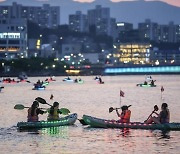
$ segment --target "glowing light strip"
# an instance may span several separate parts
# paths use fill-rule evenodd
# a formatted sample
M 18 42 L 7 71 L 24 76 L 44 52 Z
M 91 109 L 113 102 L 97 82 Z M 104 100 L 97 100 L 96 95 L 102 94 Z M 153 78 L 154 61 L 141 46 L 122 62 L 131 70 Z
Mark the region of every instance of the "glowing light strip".
M 105 73 L 111 74 L 116 73 L 145 73 L 143 72 L 150 73 L 180 73 L 180 66 L 160 66 L 158 67 L 146 67 L 130 68 L 107 68 L 105 69 Z

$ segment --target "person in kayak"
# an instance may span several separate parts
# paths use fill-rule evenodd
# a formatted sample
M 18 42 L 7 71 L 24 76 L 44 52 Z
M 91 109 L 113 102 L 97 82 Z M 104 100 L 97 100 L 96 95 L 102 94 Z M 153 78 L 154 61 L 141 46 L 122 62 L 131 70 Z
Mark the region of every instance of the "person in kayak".
M 144 123 L 151 124 L 151 123 L 162 124 L 169 123 L 170 119 L 170 111 L 169 111 L 167 103 L 162 103 L 161 108 L 161 112 L 159 114 L 155 112 L 154 113 L 158 116 L 156 117 L 154 116 L 153 118 L 151 115 L 150 119 L 149 119 Z
M 129 123 L 130 121 L 131 111 L 127 108 L 129 107 L 125 105 L 121 107 L 122 111 L 121 114 L 119 113 L 117 108 L 116 107 L 116 112 L 119 118 L 121 118 L 116 122 L 123 123 Z
M 45 111 L 44 111 L 38 108 L 39 106 L 39 105 L 38 101 L 34 101 L 32 105 L 28 110 L 28 114 L 27 119 L 28 122 L 37 122 L 39 119 L 38 115 L 41 114 L 43 114 L 47 112 Z
M 58 102 L 54 102 L 52 107 L 50 108 L 48 118 L 46 118 L 50 121 L 57 120 L 59 120 L 60 116 L 59 118 L 59 114 L 63 114 L 62 113 L 59 109 L 59 103 Z

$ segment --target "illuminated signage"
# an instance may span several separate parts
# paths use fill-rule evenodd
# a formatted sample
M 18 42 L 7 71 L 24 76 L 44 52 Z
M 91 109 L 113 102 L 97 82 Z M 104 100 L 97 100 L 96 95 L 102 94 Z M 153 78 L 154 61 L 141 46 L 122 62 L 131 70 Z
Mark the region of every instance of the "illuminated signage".
M 4 38 L 3 39 L 7 38 L 11 38 L 12 40 L 12 38 L 15 39 L 19 39 L 20 37 L 20 33 L 15 33 L 9 32 L 11 33 L 5 32 L 4 33 L 0 33 L 0 38 Z

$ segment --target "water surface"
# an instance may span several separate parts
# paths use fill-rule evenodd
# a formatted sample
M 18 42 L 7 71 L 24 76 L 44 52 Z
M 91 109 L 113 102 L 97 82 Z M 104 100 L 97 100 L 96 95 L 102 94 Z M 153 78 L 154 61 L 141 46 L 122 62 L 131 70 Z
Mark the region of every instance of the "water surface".
M 109 107 L 118 107 L 121 105 L 133 105 L 130 107 L 132 114 L 131 121 L 138 121 L 143 122 L 149 115 L 152 111 L 155 104 L 159 106 L 164 102 L 168 103 L 171 114 L 171 121 L 176 122 L 180 122 L 180 102 L 180 76 L 176 75 L 157 75 L 152 77 L 156 80 L 157 87 L 149 88 L 137 87 L 136 84 L 143 82 L 145 76 L 142 75 L 132 76 L 104 76 L 102 78 L 106 84 L 98 84 L 93 78 L 93 76 L 81 77 L 85 82 L 83 84 L 67 83 L 62 81 L 63 77 L 56 77 L 56 81 L 50 83 L 44 91 L 40 91 L 32 90 L 34 81 L 35 83 L 38 79 L 45 80 L 47 77 L 40 77 L 28 78 L 33 83 L 3 84 L 1 83 L 0 85 L 5 87 L 0 94 L 0 110 L 1 114 L 0 119 L 0 148 L 2 153 L 43 153 L 84 154 L 84 153 L 89 154 L 95 153 L 99 154 L 120 153 L 179 153 L 180 147 L 179 141 L 180 139 L 180 132 L 176 131 L 164 132 L 158 130 L 150 131 L 152 130 L 112 129 L 104 129 L 90 128 L 86 126 L 82 126 L 77 120 L 74 126 L 66 126 L 54 128 L 45 128 L 40 130 L 36 130 L 19 132 L 16 126 L 17 122 L 27 120 L 27 109 L 21 110 L 17 110 L 13 109 L 14 105 L 19 104 L 29 107 L 36 97 L 41 97 L 47 100 L 51 104 L 55 101 L 60 102 L 60 107 L 66 107 L 73 113 L 77 113 L 79 119 L 85 114 L 101 118 L 112 119 L 117 119 L 115 112 L 109 113 L 108 111 Z M 119 94 L 120 90 L 124 91 L 125 95 L 121 100 Z M 40 120 L 46 120 L 47 115 L 40 116 Z M 162 100 L 161 97 L 161 86 L 163 86 L 165 90 L 162 95 Z M 50 95 L 54 94 L 54 100 L 50 100 Z M 47 104 L 40 107 L 48 108 Z

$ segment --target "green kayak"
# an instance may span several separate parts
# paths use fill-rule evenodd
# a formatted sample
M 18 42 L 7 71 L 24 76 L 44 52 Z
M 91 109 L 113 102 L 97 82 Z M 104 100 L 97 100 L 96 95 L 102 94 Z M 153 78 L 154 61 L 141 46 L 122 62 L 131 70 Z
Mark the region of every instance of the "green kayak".
M 138 84 L 135 86 L 146 87 L 156 87 L 156 85 L 146 84 Z
M 140 129 L 145 129 L 156 130 L 154 129 L 163 130 L 175 130 L 180 131 L 180 123 L 175 123 L 159 124 L 147 124 L 139 122 L 124 123 L 120 123 L 115 120 L 108 120 L 97 118 L 91 116 L 85 115 L 83 115 L 83 120 L 84 120 L 86 124 L 90 125 L 91 127 L 100 128 L 118 128 L 123 129 L 123 128 Z
M 20 129 L 30 129 L 39 128 L 54 127 L 69 125 L 73 125 L 77 119 L 77 114 L 75 113 L 73 114 L 71 114 L 65 117 L 60 118 L 58 121 L 46 121 L 30 122 L 19 122 L 17 123 L 17 127 Z

